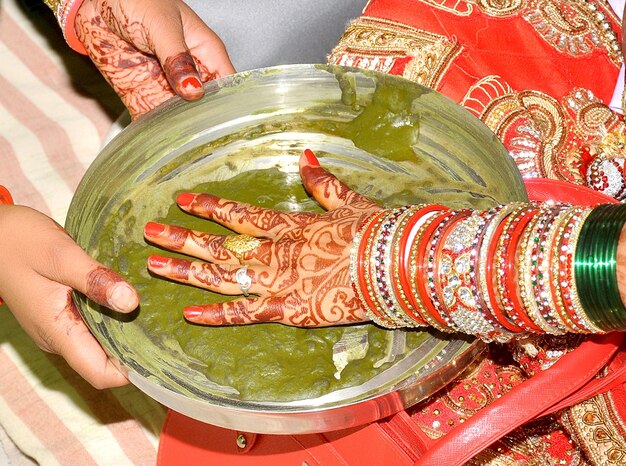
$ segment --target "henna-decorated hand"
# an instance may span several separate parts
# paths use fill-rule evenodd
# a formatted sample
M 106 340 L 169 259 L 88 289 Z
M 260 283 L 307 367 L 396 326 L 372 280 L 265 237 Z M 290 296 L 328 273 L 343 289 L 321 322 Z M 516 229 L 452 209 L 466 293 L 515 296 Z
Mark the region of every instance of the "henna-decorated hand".
M 137 307 L 139 299 L 137 292 L 118 275 L 89 257 L 58 224 L 48 217 L 32 209 L 21 206 L 0 205 L 0 294 L 22 327 L 42 350 L 62 356 L 75 371 L 97 388 L 115 387 L 129 383 L 124 375 L 116 368 L 83 322 L 72 297 L 74 289 L 100 304 L 120 312 L 129 312 Z
M 188 100 L 197 100 L 204 92 L 201 82 L 234 73 L 234 69 L 221 40 L 182 0 L 84 0 L 77 14 L 75 25 L 77 35 L 92 60 L 120 97 L 134 119 L 176 94 Z
M 243 253 L 242 259 L 251 280 L 250 296 L 223 303 L 192 306 L 184 309 L 184 316 L 191 322 L 208 325 L 246 324 L 258 322 L 276 322 L 297 326 L 324 326 L 353 323 L 368 320 L 355 295 L 350 283 L 349 268 L 351 243 L 361 222 L 371 213 L 380 209 L 374 202 L 351 190 L 320 166 L 312 152 L 306 150 L 300 161 L 300 172 L 305 188 L 328 211 L 324 214 L 279 212 L 224 199 L 207 194 L 181 194 L 177 200 L 180 207 L 189 213 L 215 221 L 237 232 L 258 237 L 260 243 L 253 249 Z M 179 227 L 150 223 L 144 229 L 145 238 L 153 243 L 203 260 L 199 262 L 151 255 L 148 262 L 149 270 L 157 275 L 229 295 L 242 294 L 241 289 L 235 278 L 236 272 L 242 268 L 237 257 L 222 245 L 229 236 L 212 235 Z

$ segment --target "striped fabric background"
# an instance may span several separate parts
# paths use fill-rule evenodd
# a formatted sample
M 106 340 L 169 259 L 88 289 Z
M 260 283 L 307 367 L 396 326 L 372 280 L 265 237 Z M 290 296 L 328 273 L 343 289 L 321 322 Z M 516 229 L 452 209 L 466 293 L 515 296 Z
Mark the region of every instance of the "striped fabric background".
M 36 208 L 63 224 L 72 194 L 85 170 L 97 154 L 106 133 L 124 107 L 88 60 L 71 51 L 65 44 L 53 17 L 40 0 L 0 0 L 0 182 L 10 190 L 16 202 Z M 42 465 L 155 465 L 159 431 L 163 425 L 165 409 L 131 386 L 113 390 L 97 391 L 79 377 L 61 359 L 41 352 L 23 332 L 6 307 L 0 307 L 0 424 L 12 442 L 27 456 Z M 0 463 L 29 464 L 8 445 L 5 457 L 0 450 Z M 7 440 L 0 434 L 0 446 Z

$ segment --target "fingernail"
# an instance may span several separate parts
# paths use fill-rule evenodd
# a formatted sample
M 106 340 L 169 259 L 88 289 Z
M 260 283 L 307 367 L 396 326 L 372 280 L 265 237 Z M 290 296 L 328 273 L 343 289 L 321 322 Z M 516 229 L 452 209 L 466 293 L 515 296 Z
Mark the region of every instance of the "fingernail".
M 313 152 L 309 149 L 304 149 L 304 154 L 306 158 L 308 163 L 313 166 L 320 166 L 319 160 L 317 158 Z
M 184 309 L 183 311 L 185 318 L 185 319 L 193 321 L 194 320 L 200 317 L 203 313 L 203 311 L 201 307 L 196 307 L 192 306 Z
M 176 201 L 179 206 L 184 207 L 188 207 L 194 199 L 195 197 L 193 194 L 189 193 L 182 193 L 177 196 L 177 197 Z
M 169 259 L 168 258 L 157 255 L 151 255 L 148 260 L 148 263 L 151 268 L 161 269 L 166 267 L 169 261 Z
M 165 225 L 153 222 L 149 222 L 145 225 L 144 230 L 144 235 L 153 237 L 158 236 L 165 230 Z
M 202 87 L 202 85 L 200 81 L 196 77 L 192 76 L 187 78 L 182 81 L 182 87 L 186 89 L 190 87 L 196 89 L 198 89 Z
M 127 284 L 123 282 L 118 282 L 109 290 L 107 300 L 110 306 L 114 309 L 120 311 L 132 311 L 137 305 L 137 296 L 134 290 Z

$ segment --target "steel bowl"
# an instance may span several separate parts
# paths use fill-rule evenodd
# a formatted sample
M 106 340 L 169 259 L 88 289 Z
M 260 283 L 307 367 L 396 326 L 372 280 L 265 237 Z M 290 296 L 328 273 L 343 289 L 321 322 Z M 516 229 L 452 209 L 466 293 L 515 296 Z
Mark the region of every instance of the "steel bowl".
M 499 203 L 526 200 L 524 186 L 515 165 L 493 133 L 469 112 L 436 92 L 398 77 L 367 71 L 323 65 L 295 65 L 244 72 L 206 84 L 206 97 L 191 103 L 175 98 L 128 126 L 106 146 L 86 174 L 72 200 L 66 227 L 79 244 L 100 261 L 132 276 L 134 285 L 161 280 L 145 272 L 145 258 L 133 266 L 123 252 L 126 244 L 140 245 L 147 257 L 155 248 L 144 243 L 142 234 L 144 222 L 167 217 L 177 193 L 206 182 L 228 183 L 242 174 L 275 170 L 281 182 L 258 178 L 231 196 L 243 196 L 253 187 L 263 193 L 253 200 L 286 210 L 302 208 L 302 202 L 281 195 L 286 187 L 300 185 L 296 161 L 304 148 L 311 148 L 325 165 L 354 188 L 388 206 L 422 202 L 440 202 L 456 207 L 488 208 Z M 469 338 L 430 333 L 369 379 L 315 396 L 289 400 L 248 399 L 214 382 L 206 365 L 187 353 L 175 336 L 194 332 L 201 347 L 220 329 L 191 326 L 182 319 L 182 307 L 196 302 L 177 303 L 180 307 L 169 310 L 176 319 L 171 331 L 145 327 L 143 317 L 149 317 L 150 309 L 142 305 L 140 311 L 124 319 L 78 295 L 80 311 L 93 334 L 128 373 L 131 382 L 159 402 L 190 417 L 222 427 L 260 433 L 312 433 L 352 427 L 380 419 L 416 403 L 443 387 L 479 356 L 485 345 Z M 313 332 L 317 330 L 287 330 L 277 323 L 231 329 L 234 348 L 244 347 L 235 340 L 256 341 L 275 331 Z M 285 348 L 275 348 L 277 360 L 281 358 Z M 160 291 L 151 293 L 152 300 L 159 299 Z

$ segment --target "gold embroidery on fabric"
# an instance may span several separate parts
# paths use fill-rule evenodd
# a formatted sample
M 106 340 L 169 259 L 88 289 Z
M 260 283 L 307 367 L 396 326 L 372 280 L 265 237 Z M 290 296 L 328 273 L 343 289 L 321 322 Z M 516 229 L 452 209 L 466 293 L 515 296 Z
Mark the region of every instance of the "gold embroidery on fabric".
M 626 465 L 626 427 L 620 417 L 614 405 L 615 401 L 610 392 L 592 398 L 567 409 L 562 416 L 561 420 L 594 465 Z
M 474 11 L 474 5 L 482 12 L 488 15 L 496 17 L 501 17 L 510 16 L 516 14 L 526 6 L 527 0 L 435 0 L 420 0 L 424 3 L 430 6 L 458 16 L 470 16 Z
M 499 452 L 495 451 L 490 448 L 487 448 L 478 454 L 465 465 L 468 466 L 518 466 L 519 462 L 514 458 L 512 454 L 504 455 Z
M 499 76 L 495 75 L 488 75 L 470 87 L 460 103 L 463 106 L 473 113 L 479 118 L 484 114 L 487 106 L 497 99 L 514 93 L 513 89 Z M 512 111 L 515 104 L 511 104 L 488 114 L 488 117 L 491 121 L 486 123 L 491 127 L 496 125 L 504 116 Z
M 596 150 L 596 156 L 605 159 L 610 159 L 608 158 L 617 159 L 621 158 L 623 159 L 626 154 L 626 129 L 624 125 L 620 124 L 615 131 L 609 132 L 598 142 L 595 148 Z
M 612 7 L 610 2 L 606 0 L 596 0 L 596 5 L 600 7 L 605 17 L 610 17 L 613 23 L 617 24 L 621 24 L 621 17 L 616 14 Z
M 617 115 L 590 91 L 585 89 L 575 89 L 563 99 L 563 104 L 568 112 L 573 135 L 561 156 L 563 166 L 569 169 L 572 173 L 576 170 L 583 175 L 582 184 L 622 201 L 624 194 L 624 180 L 622 172 L 626 128 Z M 591 163 L 582 159 L 592 157 Z M 580 169 L 587 163 L 586 169 Z
M 61 2 L 61 0 L 43 0 L 46 5 L 55 12 L 56 12 Z
M 461 401 L 454 400 L 448 395 L 442 397 L 443 404 L 464 418 L 468 418 L 495 400 L 495 398 L 491 391 L 489 386 L 485 384 L 481 384 L 480 386 L 476 386 L 475 391 L 479 394 L 479 398 L 474 394 L 471 401 L 477 404 L 478 407 L 469 408 Z
M 498 17 L 504 17 L 514 15 L 526 6 L 526 0 L 476 0 L 475 3 L 482 12 L 491 16 Z
M 612 127 L 619 122 L 617 115 L 590 91 L 580 88 L 572 91 L 569 95 L 565 97 L 564 101 L 568 108 L 573 112 L 576 124 L 582 136 L 594 136 L 601 139 L 606 133 L 608 128 Z
M 591 183 L 586 176 L 590 156 L 596 158 L 600 155 L 621 157 L 622 149 L 616 155 L 614 147 L 623 148 L 626 144 L 626 136 L 618 140 L 609 138 L 611 134 L 626 134 L 626 129 L 615 113 L 590 91 L 585 89 L 574 89 L 559 102 L 546 94 L 532 90 L 516 92 L 498 76 L 487 76 L 472 85 L 460 103 L 483 121 L 505 145 L 523 177 L 537 177 L 559 179 L 582 185 Z
M 563 458 L 556 452 L 551 451 L 551 439 L 557 433 L 562 435 L 563 430 L 561 426 L 551 415 L 537 421 L 526 424 L 499 440 L 499 444 L 503 445 L 510 453 L 506 455 L 492 449 L 486 449 L 466 464 L 470 466 L 507 466 L 511 465 L 540 466 L 563 464 L 570 466 L 582 466 L 587 464 L 583 458 L 581 452 L 573 447 L 569 452 L 567 463 L 563 463 Z M 514 453 L 525 460 L 514 460 Z
M 615 35 L 610 29 L 610 23 L 606 21 L 605 6 L 599 2 L 541 0 L 532 4 L 522 12 L 522 16 L 548 44 L 565 54 L 576 56 L 588 54 L 599 48 L 604 48 L 612 62 L 620 65 L 622 61 L 621 51 L 615 41 Z M 599 11 L 598 6 L 600 5 L 603 11 Z
M 64 26 L 61 23 L 64 6 L 67 7 L 67 1 L 65 6 L 63 0 L 43 0 L 44 3 L 50 8 L 61 25 Z
M 524 177 L 533 178 L 537 177 L 559 179 L 582 185 L 591 185 L 588 176 L 589 157 L 621 157 L 626 146 L 626 129 L 615 113 L 589 90 L 578 88 L 566 95 L 561 102 L 539 91 L 530 91 L 515 92 L 500 76 L 492 75 L 480 80 L 470 87 L 460 103 L 484 122 L 504 144 Z
M 495 380 L 490 382 L 483 380 L 490 372 L 486 368 L 488 361 L 485 359 L 475 367 L 465 371 L 460 377 L 472 388 L 471 393 L 454 398 L 447 392 L 440 397 L 442 403 L 457 415 L 462 418 L 469 418 L 481 409 L 492 403 L 499 395 L 493 394 L 496 387 Z M 499 366 L 495 368 L 495 375 L 501 385 L 503 378 L 519 384 L 524 378 L 519 369 L 515 366 Z M 504 391 L 510 390 L 511 386 L 502 386 L 498 389 Z
M 502 141 L 506 141 L 510 153 L 524 177 L 540 177 L 563 178 L 555 164 L 555 156 L 565 143 L 567 132 L 564 122 L 566 116 L 559 102 L 544 93 L 536 91 L 511 92 L 509 87 L 503 83 L 496 87 L 497 77 L 492 76 L 482 80 L 470 89 L 463 102 L 473 104 L 472 110 L 476 112 L 480 108 L 474 104 L 479 101 L 484 102 L 484 107 L 478 116 Z M 493 96 L 487 103 L 480 94 Z
M 328 61 L 334 64 L 364 68 L 389 73 L 395 65 L 404 66 L 402 76 L 430 88 L 436 88 L 445 73 L 454 59 L 463 50 L 457 43 L 443 36 L 424 31 L 399 23 L 378 18 L 360 17 L 347 28 L 338 44 L 332 51 Z
M 480 12 L 493 17 L 508 17 L 520 14 L 548 44 L 565 54 L 576 56 L 588 54 L 599 48 L 605 49 L 611 61 L 618 66 L 623 62 L 620 45 L 612 28 L 621 23 L 606 0 L 420 0 L 425 4 L 458 16 L 470 16 L 476 7 Z
M 473 7 L 472 2 L 465 0 L 419 0 L 430 6 L 455 15 L 460 16 L 467 16 L 471 15 L 473 11 Z

